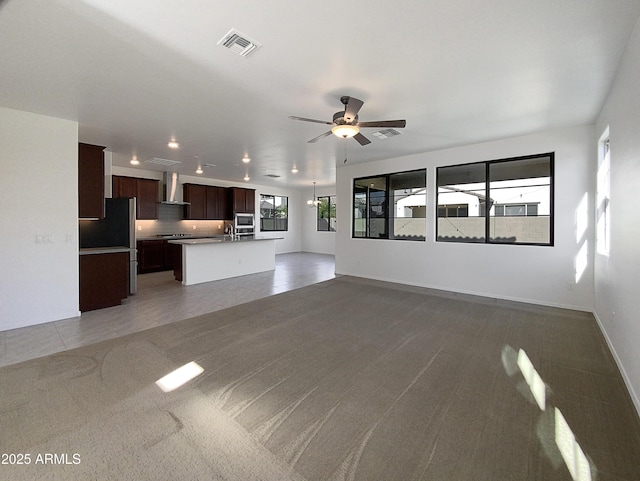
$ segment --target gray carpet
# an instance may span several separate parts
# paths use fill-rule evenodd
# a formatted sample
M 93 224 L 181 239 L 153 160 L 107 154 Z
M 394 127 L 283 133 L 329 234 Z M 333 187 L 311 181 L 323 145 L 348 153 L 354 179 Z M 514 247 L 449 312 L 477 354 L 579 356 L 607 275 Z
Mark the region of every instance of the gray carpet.
M 0 452 L 7 464 L 0 464 L 0 479 L 109 480 L 349 481 L 490 480 L 640 480 L 640 423 L 621 378 L 591 314 L 440 293 L 353 278 L 343 277 L 154 329 L 0 369 Z M 170 393 L 161 392 L 154 381 L 192 360 L 204 368 L 203 374 Z

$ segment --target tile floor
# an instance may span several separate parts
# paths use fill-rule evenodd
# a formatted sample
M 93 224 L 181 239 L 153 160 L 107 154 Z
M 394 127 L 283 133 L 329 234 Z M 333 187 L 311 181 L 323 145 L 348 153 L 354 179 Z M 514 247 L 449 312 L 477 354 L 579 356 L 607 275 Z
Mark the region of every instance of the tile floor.
M 173 279 L 172 271 L 138 275 L 138 293 L 119 306 L 83 313 L 82 316 L 29 327 L 0 332 L 0 367 L 117 337 L 229 307 L 330 279 L 335 277 L 335 260 L 333 255 L 306 253 L 290 253 L 276 255 L 276 269 L 272 271 L 190 286 L 183 286 Z

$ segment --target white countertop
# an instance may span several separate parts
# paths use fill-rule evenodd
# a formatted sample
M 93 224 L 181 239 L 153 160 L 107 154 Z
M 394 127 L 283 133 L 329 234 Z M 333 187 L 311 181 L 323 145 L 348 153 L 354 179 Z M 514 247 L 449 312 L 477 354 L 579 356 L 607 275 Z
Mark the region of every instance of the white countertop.
M 130 252 L 131 248 L 124 246 L 115 246 L 111 247 L 84 248 L 79 249 L 79 255 L 86 255 L 107 254 L 125 252 Z
M 244 236 L 235 239 L 228 236 L 221 237 L 198 238 L 176 239 L 172 239 L 167 241 L 172 244 L 189 245 L 209 244 L 226 243 L 242 243 L 260 241 L 265 241 L 283 239 L 283 237 L 266 237 Z

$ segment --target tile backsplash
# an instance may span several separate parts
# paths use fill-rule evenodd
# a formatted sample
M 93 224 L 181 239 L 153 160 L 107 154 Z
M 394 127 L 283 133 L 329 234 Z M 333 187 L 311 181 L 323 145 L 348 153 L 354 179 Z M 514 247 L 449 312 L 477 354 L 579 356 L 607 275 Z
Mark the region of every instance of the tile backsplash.
M 145 238 L 153 238 L 159 235 L 174 234 L 190 234 L 194 236 L 208 236 L 223 235 L 224 231 L 224 221 L 192 220 L 182 220 L 182 206 L 173 205 L 159 204 L 158 220 L 136 220 L 136 236 L 138 239 Z

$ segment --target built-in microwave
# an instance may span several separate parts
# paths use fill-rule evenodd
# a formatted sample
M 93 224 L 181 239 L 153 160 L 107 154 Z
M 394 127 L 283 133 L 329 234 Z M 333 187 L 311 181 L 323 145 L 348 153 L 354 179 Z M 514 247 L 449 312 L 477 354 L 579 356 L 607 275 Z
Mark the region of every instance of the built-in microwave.
M 253 233 L 254 227 L 254 214 L 248 213 L 236 213 L 235 218 L 235 229 L 237 233 Z

